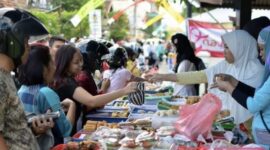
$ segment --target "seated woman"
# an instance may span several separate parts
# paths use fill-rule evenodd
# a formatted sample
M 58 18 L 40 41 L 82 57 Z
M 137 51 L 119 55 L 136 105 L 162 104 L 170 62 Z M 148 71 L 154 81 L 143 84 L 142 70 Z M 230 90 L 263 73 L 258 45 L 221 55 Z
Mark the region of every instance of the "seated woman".
M 141 78 L 133 75 L 132 74 L 129 70 L 124 67 L 126 67 L 128 58 L 126 50 L 122 47 L 117 47 L 117 48 L 111 51 L 110 54 L 109 63 L 110 69 L 103 72 L 103 79 L 110 79 L 110 85 L 106 92 L 109 93 L 116 90 L 120 89 L 126 86 L 128 82 L 133 81 L 144 81 L 146 80 Z
M 79 86 L 74 78 L 81 70 L 83 65 L 82 56 L 78 49 L 71 45 L 64 45 L 57 51 L 55 60 L 56 66 L 56 71 L 54 79 L 52 86 L 57 93 L 60 97 L 60 100 L 63 100 L 67 98 L 72 99 L 76 104 L 76 114 L 75 119 L 78 124 L 78 120 L 82 112 L 82 104 L 86 106 L 91 108 L 95 108 L 103 106 L 108 103 L 120 97 L 130 93 L 135 92 L 137 87 L 137 83 L 131 83 L 123 88 L 107 94 L 98 95 L 94 96 L 88 92 L 83 88 Z M 77 126 L 75 123 L 72 133 L 76 133 Z
M 217 87 L 221 90 L 231 94 L 234 99 L 245 108 L 249 110 L 254 116 L 252 126 L 252 132 L 256 143 L 262 145 L 266 149 L 270 149 L 270 90 L 269 92 L 270 84 L 269 69 L 270 61 L 270 54 L 269 56 L 270 48 L 270 25 L 261 31 L 259 35 L 258 42 L 261 48 L 262 48 L 260 52 L 263 61 L 265 61 L 267 55 L 267 60 L 265 64 L 265 75 L 264 82 L 260 88 L 255 92 L 255 88 L 252 87 L 245 84 L 240 81 L 236 80 L 233 76 L 225 74 L 217 74 L 214 79 L 215 81 L 213 87 Z
M 31 48 L 27 62 L 20 68 L 19 75 L 19 80 L 22 85 L 18 92 L 18 95 L 24 106 L 25 111 L 29 113 L 40 114 L 44 114 L 49 111 L 53 112 L 60 111 L 60 117 L 55 120 L 54 128 L 52 128 L 53 138 L 51 135 L 49 129 L 47 133 L 40 136 L 38 138 L 39 143 L 43 143 L 42 145 L 43 148 L 48 147 L 48 149 L 52 147 L 53 142 L 56 144 L 63 143 L 63 138 L 70 136 L 71 129 L 74 122 L 75 104 L 70 100 L 64 100 L 61 104 L 59 97 L 52 89 L 47 86 L 53 79 L 54 74 L 55 70 L 54 64 L 50 55 L 48 47 L 40 45 L 31 46 Z M 63 110 L 61 105 L 65 106 L 68 110 L 66 116 Z M 45 142 L 50 142 L 50 139 L 52 143 L 44 143 Z
M 202 60 L 194 55 L 196 54 L 191 46 L 190 42 L 186 36 L 182 34 L 178 33 L 171 37 L 171 41 L 173 45 L 176 49 L 176 53 L 177 55 L 176 60 L 176 64 L 174 70 L 175 73 L 178 73 L 191 71 L 202 70 L 206 68 Z M 193 85 L 192 84 L 188 85 L 183 85 L 176 83 L 174 85 L 174 91 L 173 95 L 187 96 L 191 96 L 198 95 L 199 93 L 199 84 Z
M 165 80 L 177 82 L 180 84 L 185 84 L 208 83 L 210 86 L 213 82 L 214 75 L 220 73 L 224 73 L 232 75 L 236 77 L 241 81 L 255 88 L 261 85 L 262 80 L 263 76 L 262 75 L 264 71 L 263 67 L 257 58 L 258 54 L 257 48 L 257 44 L 255 39 L 245 31 L 241 30 L 237 30 L 225 34 L 221 37 L 224 43 L 224 54 L 225 60 L 224 60 L 213 66 L 202 71 L 190 72 L 186 72 L 174 74 L 161 74 L 149 75 L 148 78 L 153 81 L 161 81 Z M 233 98 L 228 93 L 221 91 L 217 89 L 209 89 L 209 93 L 210 92 L 218 96 L 222 101 L 223 109 L 229 109 L 231 114 L 234 118 L 237 124 L 244 122 L 250 118 L 251 116 L 250 112 L 233 100 L 229 100 Z

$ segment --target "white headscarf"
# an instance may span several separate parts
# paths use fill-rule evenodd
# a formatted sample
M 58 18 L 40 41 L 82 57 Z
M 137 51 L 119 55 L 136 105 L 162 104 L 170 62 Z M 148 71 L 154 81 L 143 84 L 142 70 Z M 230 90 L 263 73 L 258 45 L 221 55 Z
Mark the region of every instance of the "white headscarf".
M 222 73 L 229 74 L 233 76 L 237 79 L 246 84 L 256 88 L 259 87 L 262 81 L 264 70 L 263 66 L 257 58 L 258 56 L 257 45 L 256 40 L 245 31 L 241 30 L 236 30 L 226 34 L 222 36 L 223 40 L 228 46 L 234 57 L 234 63 L 230 64 L 225 60 L 212 67 L 205 70 L 208 79 L 208 83 L 212 85 L 213 81 L 214 75 L 218 73 Z M 231 113 L 235 118 L 235 123 L 240 123 L 245 121 L 251 117 L 251 113 L 246 109 L 239 104 L 227 93 L 221 91 L 217 89 L 212 89 L 208 91 L 213 93 L 221 98 L 223 105 L 223 109 L 229 109 Z

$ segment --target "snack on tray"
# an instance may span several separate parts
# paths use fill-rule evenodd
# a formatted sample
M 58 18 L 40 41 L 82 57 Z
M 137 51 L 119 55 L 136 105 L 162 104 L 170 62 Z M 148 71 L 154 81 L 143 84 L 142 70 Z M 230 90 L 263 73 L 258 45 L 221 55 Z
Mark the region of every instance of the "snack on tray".
M 101 126 L 107 126 L 108 123 L 105 121 L 100 121 L 97 123 L 97 127 L 95 128 L 99 128 Z
M 146 131 L 138 135 L 136 139 L 136 143 L 140 143 L 140 144 L 143 148 L 147 148 L 148 149 L 155 145 L 156 141 L 154 137 L 155 137 L 155 136 L 154 132 L 148 132 Z
M 98 150 L 99 148 L 99 143 L 94 141 L 88 140 L 80 142 L 79 143 L 75 142 L 68 142 L 66 145 L 65 150 Z
M 230 116 L 230 110 L 226 109 L 222 110 L 220 112 L 220 117 L 223 118 Z
M 218 121 L 224 118 L 226 118 L 230 116 L 230 110 L 226 109 L 222 110 L 221 110 L 219 114 L 216 115 L 215 121 Z
M 68 142 L 66 145 L 65 150 L 78 150 L 79 148 L 79 143 L 75 142 Z
M 126 137 L 122 139 L 119 143 L 120 143 L 122 147 L 133 148 L 137 147 L 135 140 L 131 138 Z
M 134 121 L 133 120 L 133 124 L 138 125 L 149 125 L 150 124 L 151 126 L 151 122 L 152 124 L 151 118 L 141 118 L 143 119 L 138 119 Z
M 92 121 L 88 120 L 84 126 L 83 129 L 86 131 L 90 132 L 94 131 L 100 127 L 104 126 L 105 127 L 113 128 L 117 128 L 119 127 L 117 123 L 108 123 L 105 121 Z
M 162 127 L 161 127 L 158 129 L 156 134 L 159 136 L 163 136 L 161 137 L 165 136 L 163 137 L 167 136 L 171 136 L 174 132 L 175 134 L 175 128 L 172 126 L 164 126 Z
M 161 101 L 159 101 L 157 105 L 158 109 L 161 110 L 170 110 L 168 109 L 177 110 L 179 109 L 179 105 L 173 105 L 168 102 L 167 102 L 163 100 Z
M 123 101 L 116 101 L 113 106 L 117 107 L 121 107 L 126 108 L 129 106 L 129 102 L 125 100 L 121 100 Z
M 118 124 L 116 123 L 109 123 L 108 122 L 107 127 L 112 128 L 119 128 Z
M 126 131 L 126 136 L 118 143 L 121 144 L 121 147 L 132 148 L 138 147 L 137 146 L 137 145 L 135 141 L 136 136 L 137 138 L 137 133 L 136 133 L 133 131 L 128 131 L 127 133 Z
M 129 113 L 128 111 L 121 111 L 117 112 L 113 112 L 111 115 L 111 117 L 116 118 L 127 118 Z
M 198 102 L 199 102 L 200 98 L 199 96 L 190 96 L 186 97 L 186 104 L 194 104 Z
M 99 143 L 94 141 L 88 140 L 87 141 L 83 141 L 79 143 L 80 150 L 98 150 L 99 148 Z
M 156 112 L 156 115 L 160 117 L 164 117 L 169 116 L 169 117 L 174 116 L 178 114 L 178 111 L 176 110 L 169 109 L 171 110 L 160 110 Z
M 88 120 L 84 126 L 83 129 L 86 131 L 91 131 L 89 132 L 94 131 L 95 131 L 97 127 L 97 123 L 99 122 L 95 121 L 92 121 Z
M 116 147 L 120 145 L 119 143 L 119 139 L 115 137 L 111 137 L 109 138 L 105 138 L 105 141 L 108 146 Z

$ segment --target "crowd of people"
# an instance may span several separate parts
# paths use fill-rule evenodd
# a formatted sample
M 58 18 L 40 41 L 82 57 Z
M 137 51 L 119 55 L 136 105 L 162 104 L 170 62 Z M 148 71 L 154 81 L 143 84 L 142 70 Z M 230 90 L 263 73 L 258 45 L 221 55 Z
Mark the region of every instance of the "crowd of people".
M 58 144 L 63 143 L 65 138 L 73 135 L 82 128 L 86 121 L 86 116 L 89 110 L 97 109 L 120 97 L 136 92 L 138 82 L 149 82 L 170 81 L 175 82 L 173 95 L 190 96 L 199 94 L 198 84 L 205 83 L 209 86 L 208 91 L 220 97 L 223 109 L 229 109 L 237 124 L 243 123 L 253 116 L 252 132 L 256 143 L 270 149 L 270 92 L 268 92 L 270 70 L 269 66 L 270 58 L 269 54 L 270 44 L 270 20 L 264 17 L 251 21 L 244 30 L 237 30 L 221 35 L 224 43 L 224 60 L 214 66 L 207 68 L 199 57 L 196 57 L 195 52 L 186 35 L 179 33 L 172 35 L 169 45 L 160 40 L 155 45 L 150 41 L 138 42 L 134 45 L 113 43 L 109 41 L 86 39 L 73 43 L 59 36 L 51 36 L 48 41 L 36 42 L 29 44 L 29 39 L 33 36 L 49 35 L 48 31 L 40 21 L 30 13 L 22 10 L 10 8 L 2 8 L 0 22 L 0 145 L 0 149 L 25 150 L 47 150 Z M 167 74 L 155 73 L 159 63 L 166 60 L 173 73 Z M 28 122 L 29 117 L 58 111 L 60 115 L 57 119 L 36 117 L 32 122 Z M 176 57 L 175 64 L 172 68 L 173 55 L 174 50 Z M 97 70 L 101 73 L 101 77 L 96 78 L 95 74 Z M 247 27 L 256 25 L 256 33 L 252 28 Z M 260 52 L 263 65 L 258 58 Z M 11 76 L 11 72 L 15 72 L 15 76 Z

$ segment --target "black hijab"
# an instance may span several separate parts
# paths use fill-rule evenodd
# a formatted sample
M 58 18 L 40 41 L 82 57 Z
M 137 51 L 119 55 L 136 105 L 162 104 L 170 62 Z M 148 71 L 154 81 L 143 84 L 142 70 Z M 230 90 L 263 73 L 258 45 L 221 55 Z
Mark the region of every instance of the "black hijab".
M 256 18 L 250 21 L 246 24 L 245 25 L 243 28 L 243 30 L 247 31 L 250 35 L 251 35 L 257 40 L 259 34 L 261 30 L 265 27 L 270 25 L 270 21 L 267 17 L 263 16 L 262 17 Z
M 247 31 L 250 35 L 252 35 L 257 41 L 258 37 L 258 36 L 261 30 L 266 27 L 270 25 L 270 21 L 268 17 L 262 16 L 263 17 L 256 18 L 250 21 L 246 24 L 245 25 L 243 28 L 243 30 Z M 260 56 L 258 56 L 258 58 L 263 65 L 264 63 L 264 62 Z M 258 48 L 258 53 L 260 53 L 259 50 Z

